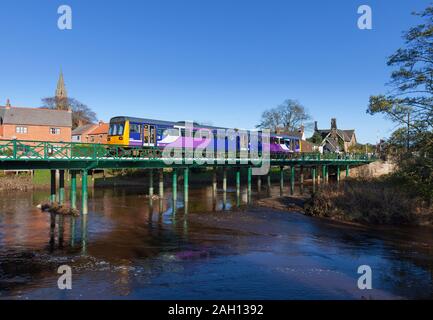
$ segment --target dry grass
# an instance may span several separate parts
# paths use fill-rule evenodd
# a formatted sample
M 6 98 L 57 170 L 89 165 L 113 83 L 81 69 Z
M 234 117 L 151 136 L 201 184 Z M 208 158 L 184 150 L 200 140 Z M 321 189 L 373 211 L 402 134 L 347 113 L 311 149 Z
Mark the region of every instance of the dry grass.
M 17 191 L 25 191 L 30 190 L 33 188 L 32 181 L 30 175 L 18 175 L 12 174 L 14 175 L 1 175 L 0 178 L 0 190 Z
M 314 216 L 329 217 L 335 219 L 360 223 L 381 224 L 402 224 L 429 225 L 433 224 L 433 208 L 421 199 L 406 192 L 399 186 L 384 179 L 349 179 L 339 187 L 335 185 L 328 185 L 324 187 L 309 200 L 305 207 L 306 214 Z

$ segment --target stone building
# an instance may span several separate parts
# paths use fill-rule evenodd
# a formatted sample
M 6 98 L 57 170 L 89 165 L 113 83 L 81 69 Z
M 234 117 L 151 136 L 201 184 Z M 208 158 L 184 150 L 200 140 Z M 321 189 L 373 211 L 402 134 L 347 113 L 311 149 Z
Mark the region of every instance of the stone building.
M 350 147 L 355 146 L 357 143 L 356 137 L 354 129 L 346 130 L 342 130 L 337 128 L 337 122 L 335 118 L 331 118 L 331 129 L 318 129 L 317 122 L 316 120 L 315 123 L 314 134 L 320 136 L 321 140 L 320 145 L 323 149 L 323 152 L 349 152 Z

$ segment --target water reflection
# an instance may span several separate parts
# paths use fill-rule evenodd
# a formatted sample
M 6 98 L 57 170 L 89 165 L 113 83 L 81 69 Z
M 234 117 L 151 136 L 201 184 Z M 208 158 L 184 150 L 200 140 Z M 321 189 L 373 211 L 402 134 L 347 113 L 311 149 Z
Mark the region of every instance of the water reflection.
M 147 196 L 145 189 L 131 188 L 95 189 L 89 199 L 90 214 L 79 217 L 64 217 L 42 212 L 34 207 L 49 195 L 45 191 L 18 193 L 0 199 L 0 297 L 58 298 L 56 267 L 64 263 L 73 266 L 76 291 L 67 294 L 66 298 L 114 298 L 124 296 L 132 298 L 284 298 L 363 298 L 356 287 L 357 265 L 370 264 L 374 271 L 375 291 L 371 293 L 372 297 L 432 297 L 433 237 L 430 231 L 422 228 L 409 229 L 381 228 L 374 231 L 306 217 L 285 212 L 275 212 L 265 209 L 234 210 L 233 208 L 247 203 L 247 190 L 243 187 L 238 194 L 235 187 L 228 186 L 225 198 L 222 188 L 214 196 L 212 186 L 190 189 L 189 201 L 185 204 L 180 192 L 174 210 L 170 190 L 166 190 L 164 198 L 152 199 Z M 279 193 L 279 185 L 261 191 L 260 196 Z M 253 190 L 253 200 L 257 198 L 257 190 Z M 289 194 L 290 189 L 286 187 L 284 193 Z M 311 188 L 306 184 L 304 192 Z

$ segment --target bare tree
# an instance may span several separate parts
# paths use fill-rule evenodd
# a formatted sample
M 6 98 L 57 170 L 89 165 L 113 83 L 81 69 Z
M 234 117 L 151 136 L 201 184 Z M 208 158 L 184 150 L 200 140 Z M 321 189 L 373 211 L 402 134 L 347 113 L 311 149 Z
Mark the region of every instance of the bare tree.
M 42 104 L 43 104 L 41 108 L 59 110 L 65 110 L 72 109 L 72 115 L 73 129 L 81 125 L 83 125 L 96 122 L 97 120 L 96 113 L 91 110 L 88 106 L 73 98 L 64 98 L 52 97 L 42 98 Z
M 264 111 L 262 115 L 260 124 L 256 126 L 259 128 L 265 128 L 269 129 L 274 132 L 278 130 L 289 131 L 296 131 L 302 124 L 306 127 L 311 127 L 312 123 L 310 122 L 311 118 L 307 111 L 305 107 L 296 100 L 287 99 L 280 105 L 274 108 Z

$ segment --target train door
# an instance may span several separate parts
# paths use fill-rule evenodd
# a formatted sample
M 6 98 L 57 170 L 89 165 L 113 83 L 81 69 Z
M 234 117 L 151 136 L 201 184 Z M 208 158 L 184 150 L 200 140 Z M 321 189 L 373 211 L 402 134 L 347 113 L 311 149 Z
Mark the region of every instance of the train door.
M 156 130 L 155 125 L 145 124 L 143 127 L 143 145 L 146 146 L 155 146 L 156 138 Z
M 141 145 L 142 142 L 141 137 L 141 132 L 142 128 L 140 124 L 136 123 L 130 123 L 129 126 L 129 143 L 132 145 Z

